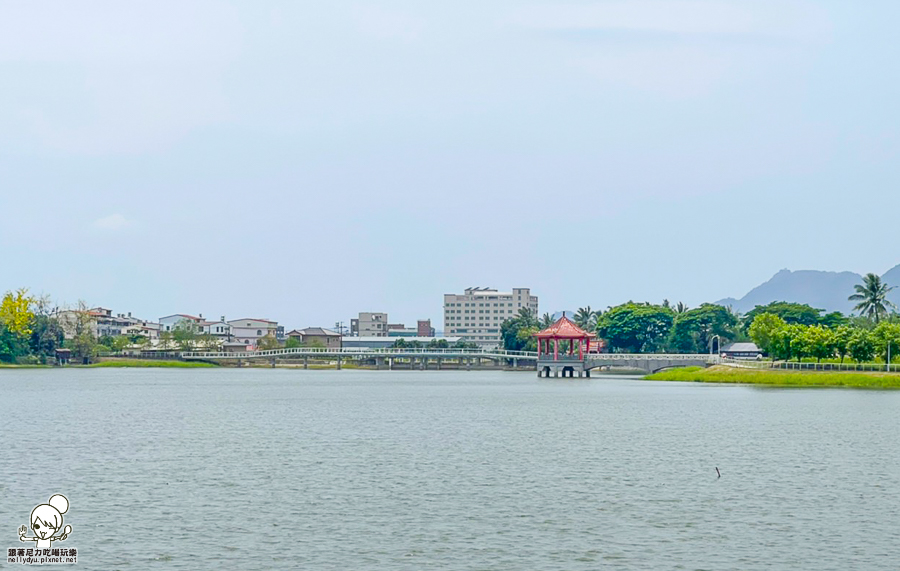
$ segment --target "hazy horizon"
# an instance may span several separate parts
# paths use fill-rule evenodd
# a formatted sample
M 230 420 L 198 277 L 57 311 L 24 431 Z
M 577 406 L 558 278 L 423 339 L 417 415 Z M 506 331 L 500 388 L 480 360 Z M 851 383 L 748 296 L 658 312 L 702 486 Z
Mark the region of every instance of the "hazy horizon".
M 273 3 L 223 2 L 54 3 L 39 1 L 0 3 L 0 62 L 7 86 L 0 94 L 0 239 L 5 246 L 0 291 L 26 287 L 73 306 L 79 299 L 149 320 L 175 313 L 275 318 L 288 329 L 346 323 L 360 311 L 383 311 L 409 326 L 426 317 L 442 330 L 442 296 L 474 286 L 529 287 L 540 299 L 540 313 L 633 301 L 682 301 L 690 306 L 745 294 L 783 268 L 884 273 L 900 262 L 888 249 L 898 236 L 898 82 L 892 70 L 900 5 L 882 1 L 853 6 L 838 1 L 620 0 L 567 3 L 470 2 L 423 6 L 409 1 Z

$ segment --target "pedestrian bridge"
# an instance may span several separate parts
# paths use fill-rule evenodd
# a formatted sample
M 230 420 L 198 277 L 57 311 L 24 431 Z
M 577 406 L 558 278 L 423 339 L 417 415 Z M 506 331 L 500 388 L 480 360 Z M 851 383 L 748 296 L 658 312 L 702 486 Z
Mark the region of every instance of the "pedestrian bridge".
M 642 354 L 603 353 L 584 355 L 584 359 L 579 359 L 577 355 L 559 355 L 555 361 L 552 355 L 542 355 L 538 362 L 538 376 L 553 377 L 590 377 L 590 370 L 614 367 L 638 370 L 653 373 L 665 369 L 680 367 L 697 366 L 704 367 L 718 363 L 718 357 L 714 355 L 698 354 Z
M 369 349 L 355 348 L 325 349 L 319 348 L 285 348 L 272 350 L 249 352 L 185 352 L 180 355 L 183 360 L 226 362 L 268 362 L 274 365 L 277 360 L 302 360 L 304 366 L 308 366 L 309 360 L 326 360 L 337 363 L 339 369 L 344 362 L 373 363 L 379 368 L 393 369 L 395 365 L 402 363 L 403 368 L 427 369 L 432 368 L 440 369 L 444 364 L 452 364 L 453 368 L 469 368 L 482 365 L 486 361 L 495 366 L 536 366 L 539 376 L 556 377 L 590 376 L 590 370 L 614 367 L 645 371 L 651 373 L 674 367 L 698 366 L 705 367 L 719 362 L 716 355 L 695 354 L 656 354 L 588 353 L 580 360 L 577 355 L 560 354 L 556 360 L 550 355 L 527 351 L 511 351 L 500 349 L 452 349 L 402 348 Z
M 452 363 L 458 368 L 469 368 L 482 365 L 485 360 L 496 366 L 509 365 L 514 367 L 537 364 L 537 352 L 521 351 L 510 351 L 499 349 L 457 349 L 397 348 L 374 349 L 352 348 L 326 349 L 318 348 L 286 348 L 280 349 L 249 352 L 183 352 L 180 357 L 185 360 L 214 361 L 231 361 L 235 362 L 256 361 L 270 362 L 273 366 L 278 359 L 301 359 L 305 368 L 309 363 L 309 359 L 335 361 L 339 369 L 345 361 L 362 362 L 373 361 L 378 368 L 394 369 L 395 362 L 401 361 L 410 368 L 426 369 L 430 367 L 440 369 L 445 363 Z

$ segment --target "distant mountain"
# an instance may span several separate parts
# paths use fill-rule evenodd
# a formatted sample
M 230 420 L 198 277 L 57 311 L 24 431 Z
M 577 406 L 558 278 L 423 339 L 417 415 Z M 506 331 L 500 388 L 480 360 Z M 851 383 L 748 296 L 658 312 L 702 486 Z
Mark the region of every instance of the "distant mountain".
M 900 265 L 897 265 L 882 276 L 882 280 L 890 286 L 894 286 L 895 288 L 888 296 L 889 300 L 899 307 L 900 307 Z
M 855 304 L 847 299 L 854 291 L 854 285 L 861 283 L 863 277 L 853 272 L 832 272 L 808 270 L 792 271 L 784 269 L 778 272 L 768 281 L 752 290 L 740 299 L 728 298 L 716 302 L 723 305 L 730 305 L 737 311 L 745 313 L 758 305 L 764 305 L 774 301 L 783 301 L 804 303 L 827 312 L 838 311 L 849 314 Z M 900 265 L 891 270 L 884 276 L 888 283 L 900 285 Z M 894 278 L 890 281 L 889 274 Z M 900 295 L 899 289 L 895 293 Z
M 563 311 L 558 311 L 553 313 L 551 317 L 554 322 L 561 318 L 564 314 L 571 319 L 574 318 L 576 312 L 569 310 L 565 310 Z

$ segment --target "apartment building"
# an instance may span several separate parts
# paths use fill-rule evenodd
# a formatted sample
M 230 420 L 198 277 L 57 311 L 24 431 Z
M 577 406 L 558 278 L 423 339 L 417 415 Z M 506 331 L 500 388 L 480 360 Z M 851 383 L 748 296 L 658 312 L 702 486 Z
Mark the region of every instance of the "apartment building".
M 364 312 L 360 312 L 357 319 L 351 319 L 351 336 L 384 337 L 388 337 L 388 316 L 386 313 Z
M 498 347 L 501 343 L 500 327 L 503 321 L 516 315 L 521 308 L 527 308 L 538 315 L 538 297 L 531 295 L 529 288 L 515 288 L 510 292 L 501 292 L 495 289 L 474 287 L 466 289 L 463 294 L 444 294 L 444 331 L 446 336 L 460 337 L 463 341 L 476 343 L 486 348 Z

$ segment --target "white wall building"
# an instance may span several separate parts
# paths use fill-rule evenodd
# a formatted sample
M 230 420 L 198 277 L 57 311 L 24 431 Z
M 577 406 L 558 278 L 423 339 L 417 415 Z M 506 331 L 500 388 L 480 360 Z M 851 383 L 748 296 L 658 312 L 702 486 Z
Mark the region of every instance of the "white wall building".
M 199 334 L 208 334 L 224 340 L 230 339 L 232 332 L 232 326 L 223 320 L 217 321 L 203 321 L 199 322 Z
M 388 337 L 388 316 L 386 313 L 370 312 L 360 312 L 357 319 L 351 319 L 351 335 L 355 336 Z
M 226 323 L 231 326 L 231 334 L 234 341 L 242 343 L 249 348 L 255 348 L 261 338 L 269 335 L 276 337 L 278 326 L 277 322 L 265 319 L 243 318 L 244 319 L 230 320 Z
M 530 294 L 530 288 L 515 288 L 510 292 L 502 292 L 487 288 L 467 288 L 464 294 L 444 294 L 444 331 L 447 336 L 460 337 L 463 341 L 476 343 L 484 347 L 498 347 L 501 343 L 500 327 L 503 321 L 515 316 L 521 308 L 527 308 L 538 315 L 538 297 Z
M 173 330 L 177 324 L 183 320 L 190 321 L 198 325 L 198 331 L 199 329 L 199 323 L 203 321 L 202 315 L 198 317 L 186 314 L 174 314 L 159 318 L 160 332 L 169 332 Z

